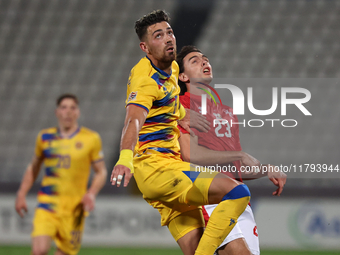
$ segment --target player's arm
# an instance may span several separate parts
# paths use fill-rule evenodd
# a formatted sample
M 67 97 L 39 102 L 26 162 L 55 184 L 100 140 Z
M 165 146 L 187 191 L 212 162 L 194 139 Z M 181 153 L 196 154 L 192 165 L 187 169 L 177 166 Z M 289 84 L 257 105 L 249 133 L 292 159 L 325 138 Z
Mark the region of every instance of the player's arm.
M 187 131 L 187 132 L 191 133 L 193 132 L 189 129 L 192 128 L 196 128 L 198 131 L 207 133 L 210 129 L 210 124 L 206 117 L 192 110 L 185 108 L 181 105 L 181 110 L 182 108 L 184 112 L 183 116 L 184 115 L 178 122 L 181 127 Z
M 230 163 L 234 161 L 240 160 L 248 165 L 259 165 L 260 162 L 248 154 L 242 151 L 219 151 L 211 150 L 205 147 L 198 144 L 197 136 L 193 136 L 189 134 L 184 134 L 182 133 L 179 139 L 181 150 L 182 157 L 184 161 L 191 162 L 199 165 L 208 166 L 216 166 L 216 164 L 224 165 Z
M 261 178 L 267 176 L 274 184 L 274 185 L 278 186 L 277 190 L 273 192 L 273 195 L 275 195 L 279 196 L 281 193 L 286 182 L 286 175 L 280 171 L 277 170 L 280 170 L 276 167 L 272 165 L 265 165 L 261 164 L 260 166 L 252 167 L 247 166 L 247 164 L 243 161 L 241 161 L 241 175 L 243 180 L 251 180 Z M 239 134 L 239 125 L 236 126 L 235 134 L 238 138 Z M 236 120 L 237 123 L 239 119 L 235 116 Z M 239 144 L 239 148 L 240 147 L 242 146 Z M 238 139 L 238 144 L 240 142 Z
M 17 195 L 15 203 L 15 208 L 18 214 L 22 217 L 24 216 L 24 212 L 28 212 L 26 201 L 26 196 L 29 191 L 30 190 L 38 175 L 43 161 L 43 158 L 35 156 L 34 156 L 32 160 L 28 166 L 22 179 L 21 184 L 17 193 Z
M 189 162 L 205 166 L 214 166 L 218 164 L 222 165 L 230 163 L 234 161 L 240 160 L 242 164 L 241 169 L 242 178 L 247 180 L 256 179 L 267 176 L 271 182 L 279 188 L 271 194 L 278 196 L 282 193 L 287 178 L 286 174 L 282 173 L 278 167 L 271 165 L 260 165 L 259 161 L 250 155 L 242 151 L 217 151 L 208 149 L 198 144 L 197 136 L 193 136 L 188 134 L 183 134 L 183 132 L 179 140 L 183 160 Z M 257 166 L 259 170 L 257 173 L 252 172 L 248 172 L 242 171 L 247 166 Z
M 111 177 L 111 182 L 114 186 L 117 182 L 117 186 L 119 187 L 122 179 L 125 174 L 124 187 L 127 186 L 132 176 L 133 172 L 133 153 L 138 139 L 138 135 L 141 129 L 145 122 L 148 112 L 143 108 L 133 104 L 129 104 L 126 109 L 126 114 L 124 126 L 122 133 L 121 140 L 120 148 L 121 150 L 119 159 L 112 172 Z
M 105 184 L 107 176 L 107 169 L 104 160 L 100 160 L 100 161 L 95 162 L 91 165 L 94 171 L 94 175 L 92 180 L 91 185 L 87 192 L 84 196 L 82 200 L 83 206 L 84 206 L 84 210 L 89 211 L 89 212 L 93 210 L 95 206 L 95 198 L 96 196 Z
M 280 196 L 283 190 L 284 186 L 286 182 L 287 176 L 286 174 L 282 172 L 280 168 L 276 166 L 268 164 L 264 165 L 261 165 L 258 170 L 257 172 L 251 171 L 247 173 L 248 172 L 242 172 L 242 178 L 245 180 L 251 180 L 256 179 L 267 176 L 271 182 L 273 182 L 274 185 L 278 187 L 277 190 L 272 193 L 272 195 Z

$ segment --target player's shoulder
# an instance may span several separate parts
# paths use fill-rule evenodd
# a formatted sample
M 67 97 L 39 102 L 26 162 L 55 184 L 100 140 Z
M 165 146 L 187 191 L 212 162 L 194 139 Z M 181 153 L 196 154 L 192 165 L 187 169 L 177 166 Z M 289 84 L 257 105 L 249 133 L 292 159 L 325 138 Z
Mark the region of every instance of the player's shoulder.
M 173 74 L 179 74 L 179 67 L 178 63 L 174 60 L 172 63 L 172 70 Z
M 38 136 L 43 136 L 54 135 L 58 133 L 58 128 L 56 127 L 48 127 L 50 128 L 46 128 L 39 131 Z
M 184 102 L 189 102 L 190 100 L 190 94 L 187 92 L 185 93 L 184 94 L 179 96 L 179 99 L 181 103 Z
M 93 130 L 86 127 L 84 127 L 82 126 L 79 131 L 80 134 L 91 137 L 96 138 L 100 137 L 99 133 Z
M 191 94 L 189 92 L 185 92 L 182 96 L 181 94 L 179 98 L 181 104 L 185 107 L 183 108 L 185 108 L 189 109 L 193 107 L 194 110 L 193 104 L 191 104 Z
M 130 76 L 132 81 L 139 81 L 144 82 L 155 83 L 156 84 L 155 80 L 151 78 L 151 77 L 154 72 L 152 65 L 149 59 L 145 57 L 144 57 L 132 68 Z
M 180 95 L 180 99 L 184 99 L 182 100 L 186 99 L 190 99 L 190 93 L 188 92 L 183 93 L 185 94 Z
M 57 133 L 58 131 L 57 127 L 48 127 L 50 128 L 45 128 L 39 131 L 39 134 L 45 134 L 43 133 L 50 134 Z
M 145 57 L 141 58 L 138 63 L 133 67 L 131 71 L 131 75 L 134 77 L 136 76 L 140 76 L 149 72 L 152 68 L 150 61 Z
M 231 113 L 233 113 L 233 108 L 227 105 L 223 105 L 223 110 L 225 110 Z
M 57 127 L 50 127 L 48 128 L 47 128 L 40 130 L 37 136 L 39 140 L 44 141 L 53 140 L 57 138 L 58 136 L 58 131 Z

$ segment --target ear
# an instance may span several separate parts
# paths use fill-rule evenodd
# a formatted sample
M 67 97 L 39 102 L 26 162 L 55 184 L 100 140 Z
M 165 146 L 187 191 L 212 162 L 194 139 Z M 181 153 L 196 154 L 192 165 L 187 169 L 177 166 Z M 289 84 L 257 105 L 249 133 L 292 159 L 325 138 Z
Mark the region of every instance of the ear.
M 150 53 L 150 52 L 146 43 L 147 42 L 140 42 L 139 47 L 140 45 L 141 50 L 148 54 Z
M 188 76 L 184 73 L 180 73 L 179 76 L 179 80 L 185 83 L 191 82 L 190 81 L 190 80 Z

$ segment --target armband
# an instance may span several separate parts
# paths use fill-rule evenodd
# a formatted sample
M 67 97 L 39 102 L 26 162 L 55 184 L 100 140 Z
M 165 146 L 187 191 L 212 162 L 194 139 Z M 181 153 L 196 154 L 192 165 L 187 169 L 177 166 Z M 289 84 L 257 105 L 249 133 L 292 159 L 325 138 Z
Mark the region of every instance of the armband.
M 121 165 L 125 166 L 130 169 L 131 173 L 134 173 L 133 160 L 133 151 L 129 149 L 125 149 L 121 150 L 119 159 L 116 165 Z

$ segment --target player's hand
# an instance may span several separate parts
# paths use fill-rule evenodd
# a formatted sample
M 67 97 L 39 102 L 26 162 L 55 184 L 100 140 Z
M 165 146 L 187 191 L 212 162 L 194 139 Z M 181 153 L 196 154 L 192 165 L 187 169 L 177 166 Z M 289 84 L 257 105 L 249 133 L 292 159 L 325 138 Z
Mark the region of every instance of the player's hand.
M 192 134 L 192 130 L 191 132 L 190 127 L 192 128 L 196 128 L 198 131 L 207 133 L 210 129 L 210 124 L 206 117 L 192 110 L 186 109 L 186 114 L 184 118 L 183 119 L 178 121 L 181 126 L 188 132 L 191 134 Z
M 81 202 L 83 205 L 83 209 L 88 212 L 91 212 L 95 207 L 95 195 L 93 193 L 89 192 L 87 192 L 83 197 Z
M 26 212 L 27 214 L 28 210 L 28 209 L 26 201 L 26 197 L 23 195 L 18 194 L 16 198 L 15 205 L 16 212 L 23 218 Z
M 124 187 L 128 187 L 127 186 L 130 180 L 133 175 L 128 167 L 127 167 L 123 165 L 117 165 L 113 168 L 112 173 L 110 179 L 112 185 L 116 185 L 117 183 L 117 187 L 120 187 L 121 182 L 125 174 L 124 183 Z
M 269 165 L 268 178 L 278 187 L 277 190 L 272 193 L 272 195 L 280 196 L 283 190 L 283 188 L 286 182 L 287 176 L 285 173 L 281 172 L 279 167 L 271 165 Z
M 243 152 L 243 155 L 241 160 L 241 165 L 245 167 L 250 167 L 246 169 L 249 171 L 245 171 L 242 173 L 246 174 L 251 175 L 257 174 L 260 170 L 260 168 L 261 164 L 260 161 L 256 159 L 256 158 L 252 156 L 247 153 Z M 259 171 L 256 171 L 254 170 L 258 170 Z

